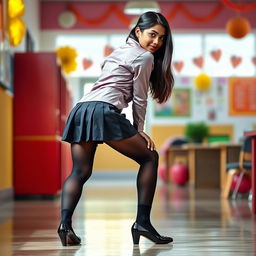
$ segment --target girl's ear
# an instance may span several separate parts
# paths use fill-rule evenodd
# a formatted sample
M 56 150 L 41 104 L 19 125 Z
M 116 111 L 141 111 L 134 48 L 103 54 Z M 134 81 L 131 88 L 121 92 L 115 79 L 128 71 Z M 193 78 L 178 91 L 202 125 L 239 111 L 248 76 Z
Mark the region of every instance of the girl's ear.
M 138 39 L 140 37 L 141 33 L 140 28 L 138 27 L 135 28 L 135 33 Z

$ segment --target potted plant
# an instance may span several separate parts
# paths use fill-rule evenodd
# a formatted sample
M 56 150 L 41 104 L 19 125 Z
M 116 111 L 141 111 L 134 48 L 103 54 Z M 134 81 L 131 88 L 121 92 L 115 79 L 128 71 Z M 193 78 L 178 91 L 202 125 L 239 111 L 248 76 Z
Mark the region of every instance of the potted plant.
M 204 138 L 205 138 L 208 136 L 209 130 L 207 125 L 203 122 L 198 122 L 196 123 L 188 123 L 185 128 L 185 137 L 190 141 L 196 143 L 202 143 Z

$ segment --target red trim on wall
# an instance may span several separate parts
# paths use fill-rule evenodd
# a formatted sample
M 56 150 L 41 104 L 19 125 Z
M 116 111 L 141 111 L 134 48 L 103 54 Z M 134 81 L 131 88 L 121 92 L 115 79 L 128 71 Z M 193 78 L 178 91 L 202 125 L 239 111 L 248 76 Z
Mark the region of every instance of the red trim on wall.
M 82 29 L 91 30 L 128 30 L 130 22 L 134 16 L 124 14 L 123 12 L 125 3 L 121 2 L 110 3 L 104 2 L 74 2 L 70 5 L 60 2 L 41 2 L 40 9 L 41 29 L 62 29 L 58 24 L 58 17 L 60 13 L 68 9 L 72 11 L 77 16 L 77 24 L 69 30 L 84 30 Z M 171 2 L 173 3 L 165 2 L 159 2 L 162 14 L 166 17 L 173 29 L 225 29 L 226 22 L 231 18 L 237 15 L 237 11 L 234 11 L 220 3 L 205 3 L 199 2 L 187 3 Z M 256 26 L 255 12 L 247 12 L 242 14 L 250 21 L 252 27 L 255 28 Z

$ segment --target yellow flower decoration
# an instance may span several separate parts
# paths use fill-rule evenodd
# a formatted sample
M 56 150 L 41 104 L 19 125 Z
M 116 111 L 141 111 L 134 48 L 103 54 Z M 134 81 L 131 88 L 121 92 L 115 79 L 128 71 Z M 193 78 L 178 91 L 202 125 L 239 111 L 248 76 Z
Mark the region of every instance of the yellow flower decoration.
M 16 18 L 24 15 L 25 8 L 24 1 L 22 0 L 9 0 L 8 3 L 8 16 L 11 18 Z
M 198 90 L 203 91 L 209 89 L 211 85 L 212 81 L 211 77 L 204 73 L 202 73 L 196 77 L 195 78 L 195 85 Z
M 71 72 L 76 70 L 77 66 L 76 57 L 77 57 L 77 53 L 75 49 L 71 47 L 67 46 L 65 47 L 61 47 L 56 50 L 56 52 L 57 56 L 60 61 L 62 70 L 67 74 L 71 73 Z
M 19 45 L 21 42 L 25 34 L 26 30 L 26 26 L 24 22 L 19 18 L 9 19 L 9 39 L 10 45 L 15 46 Z

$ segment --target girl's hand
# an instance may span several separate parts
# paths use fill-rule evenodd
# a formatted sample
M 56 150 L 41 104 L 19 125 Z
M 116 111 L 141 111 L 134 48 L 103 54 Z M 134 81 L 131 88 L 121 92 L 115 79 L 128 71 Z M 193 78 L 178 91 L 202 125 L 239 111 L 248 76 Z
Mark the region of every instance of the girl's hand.
M 147 144 L 147 148 L 151 150 L 151 151 L 156 150 L 156 148 L 154 142 L 152 140 L 148 135 L 141 131 L 141 132 L 138 133 L 146 140 Z

